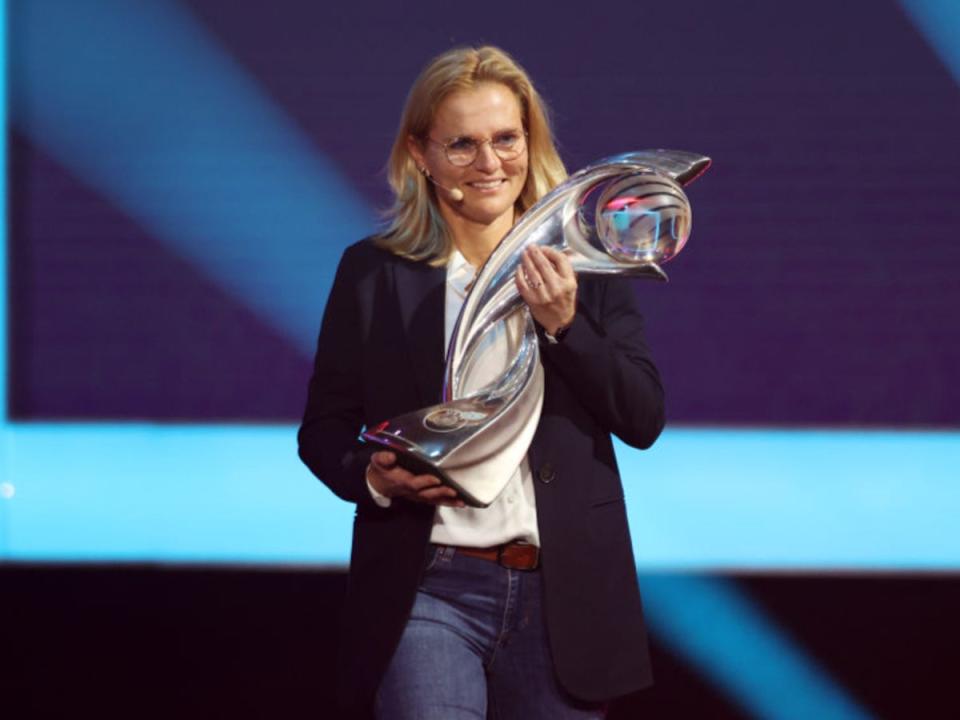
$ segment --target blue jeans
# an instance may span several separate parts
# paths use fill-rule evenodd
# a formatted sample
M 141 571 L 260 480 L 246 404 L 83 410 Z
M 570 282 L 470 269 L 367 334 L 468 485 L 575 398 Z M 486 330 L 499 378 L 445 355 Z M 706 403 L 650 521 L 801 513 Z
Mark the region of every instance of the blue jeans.
M 491 561 L 457 554 L 453 548 L 431 546 L 429 557 L 411 615 L 376 696 L 375 709 L 379 720 L 598 720 L 606 716 L 604 707 L 579 703 L 564 692 L 555 678 L 542 612 L 540 571 L 509 570 Z

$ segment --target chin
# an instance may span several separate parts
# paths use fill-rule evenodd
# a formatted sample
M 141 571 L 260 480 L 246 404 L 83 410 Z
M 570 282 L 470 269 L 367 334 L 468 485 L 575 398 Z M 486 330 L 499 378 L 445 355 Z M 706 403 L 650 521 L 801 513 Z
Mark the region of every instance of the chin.
M 512 212 L 516 203 L 516 198 L 481 198 L 472 200 L 468 197 L 465 202 L 464 210 L 473 216 L 478 220 L 482 217 L 487 219 L 488 222 L 492 222 L 502 217 L 504 214 Z
M 512 206 L 505 208 L 493 209 L 477 207 L 469 208 L 461 208 L 461 214 L 474 222 L 486 225 L 492 224 L 504 216 L 508 212 L 512 210 Z

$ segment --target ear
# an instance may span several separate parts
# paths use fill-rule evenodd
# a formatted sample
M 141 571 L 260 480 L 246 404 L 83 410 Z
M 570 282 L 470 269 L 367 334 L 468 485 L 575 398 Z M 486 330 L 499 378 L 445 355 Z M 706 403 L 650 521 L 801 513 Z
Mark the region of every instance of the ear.
M 407 135 L 406 146 L 418 169 L 425 168 L 425 157 L 424 150 L 420 142 L 413 135 Z

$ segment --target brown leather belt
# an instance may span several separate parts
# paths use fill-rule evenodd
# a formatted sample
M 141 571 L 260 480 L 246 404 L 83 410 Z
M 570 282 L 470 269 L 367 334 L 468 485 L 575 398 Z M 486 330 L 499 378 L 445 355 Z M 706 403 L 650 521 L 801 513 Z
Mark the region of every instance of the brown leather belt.
M 480 548 L 456 546 L 452 546 L 457 553 L 490 561 L 495 562 L 505 568 L 519 570 L 535 570 L 539 564 L 539 548 L 534 545 L 516 541 L 488 548 Z

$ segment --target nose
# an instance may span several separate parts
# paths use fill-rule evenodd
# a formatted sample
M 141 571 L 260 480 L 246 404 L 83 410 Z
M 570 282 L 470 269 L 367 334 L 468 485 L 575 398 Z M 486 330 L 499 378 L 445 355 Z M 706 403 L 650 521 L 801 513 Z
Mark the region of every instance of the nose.
M 493 172 L 500 168 L 501 160 L 494 151 L 490 142 L 485 142 L 477 149 L 477 156 L 474 164 L 477 169 L 483 172 Z

